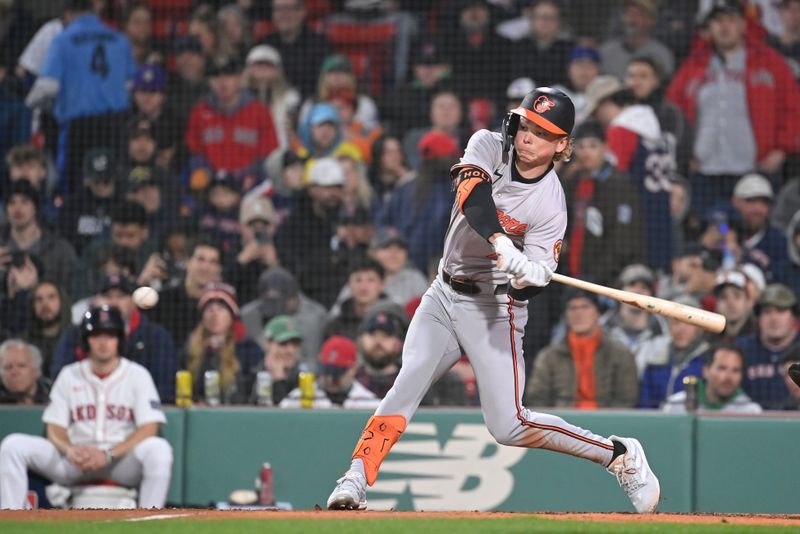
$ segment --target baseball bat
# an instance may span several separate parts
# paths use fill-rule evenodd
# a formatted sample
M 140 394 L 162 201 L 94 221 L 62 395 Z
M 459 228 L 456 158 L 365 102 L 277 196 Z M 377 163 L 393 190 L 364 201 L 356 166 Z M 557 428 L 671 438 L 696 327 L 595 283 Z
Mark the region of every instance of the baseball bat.
M 647 312 L 654 313 L 700 327 L 715 333 L 720 333 L 725 329 L 726 320 L 723 315 L 698 308 L 663 299 L 608 287 L 555 273 L 552 276 L 552 280 L 597 294 L 606 296 L 625 304 L 631 305 Z

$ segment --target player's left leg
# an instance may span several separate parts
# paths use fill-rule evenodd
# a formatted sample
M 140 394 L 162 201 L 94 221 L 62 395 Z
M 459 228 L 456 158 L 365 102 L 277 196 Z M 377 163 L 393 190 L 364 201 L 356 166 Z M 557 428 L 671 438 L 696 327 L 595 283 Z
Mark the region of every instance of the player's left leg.
M 25 508 L 28 488 L 28 470 L 33 471 L 59 484 L 68 485 L 80 479 L 82 473 L 65 458 L 49 440 L 38 436 L 15 433 L 8 436 L 0 442 L 0 508 L 7 509 L 20 509 Z
M 113 463 L 110 472 L 110 479 L 124 486 L 139 488 L 139 508 L 164 508 L 170 483 L 173 458 L 173 453 L 171 447 L 167 441 L 160 437 L 149 437 L 138 444 L 126 455 Z
M 471 320 L 459 322 L 456 331 L 457 338 L 470 358 L 476 376 L 484 418 L 490 432 L 498 442 L 507 445 L 551 450 L 587 459 L 605 467 L 615 474 L 639 513 L 654 511 L 660 497 L 658 480 L 649 468 L 642 448 L 637 440 L 624 438 L 606 438 L 571 424 L 554 415 L 534 412 L 521 405 L 525 384 L 525 369 L 522 351 L 522 339 L 527 318 L 527 306 L 505 296 L 506 302 L 499 299 L 494 302 L 487 298 L 477 299 L 461 315 Z M 488 331 L 479 336 L 474 333 L 488 327 Z
M 354 450 L 350 469 L 339 479 L 327 502 L 328 509 L 366 509 L 366 486 L 374 483 L 381 463 L 401 435 L 425 394 L 433 383 L 447 371 L 460 357 L 460 351 L 454 337 L 447 310 L 454 293 L 449 288 L 444 289 L 435 283 L 426 293 L 410 324 L 403 349 L 401 370 L 393 386 L 367 423 Z

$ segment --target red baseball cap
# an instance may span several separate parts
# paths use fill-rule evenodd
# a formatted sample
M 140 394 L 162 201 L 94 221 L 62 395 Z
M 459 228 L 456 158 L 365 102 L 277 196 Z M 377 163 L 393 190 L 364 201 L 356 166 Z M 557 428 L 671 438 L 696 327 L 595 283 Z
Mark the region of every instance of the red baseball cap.
M 423 136 L 418 143 L 418 149 L 423 160 L 443 158 L 447 157 L 456 158 L 460 156 L 461 152 L 455 140 L 450 136 L 443 132 L 435 131 L 430 131 Z
M 320 350 L 320 363 L 324 366 L 328 366 L 342 368 L 352 368 L 356 362 L 357 351 L 356 344 L 348 338 L 343 336 L 333 336 L 325 341 Z

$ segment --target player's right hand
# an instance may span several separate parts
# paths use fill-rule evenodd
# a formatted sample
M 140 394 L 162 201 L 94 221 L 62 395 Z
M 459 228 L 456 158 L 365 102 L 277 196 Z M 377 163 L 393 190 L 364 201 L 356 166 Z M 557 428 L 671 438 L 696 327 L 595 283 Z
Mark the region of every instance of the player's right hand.
M 495 238 L 493 245 L 498 257 L 497 265 L 499 269 L 515 278 L 524 275 L 527 271 L 530 262 L 524 254 L 516 248 L 511 240 L 505 236 L 499 236 Z

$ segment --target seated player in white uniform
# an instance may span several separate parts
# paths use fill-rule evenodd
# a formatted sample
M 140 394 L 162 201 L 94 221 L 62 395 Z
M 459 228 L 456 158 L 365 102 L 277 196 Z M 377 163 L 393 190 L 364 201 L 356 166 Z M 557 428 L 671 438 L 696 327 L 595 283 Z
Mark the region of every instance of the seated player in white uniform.
M 170 482 L 173 457 L 171 448 L 167 441 L 157 435 L 160 425 L 166 422 L 152 377 L 145 368 L 122 357 L 118 352 L 125 334 L 123 320 L 118 309 L 106 305 L 92 308 L 84 314 L 81 326 L 81 336 L 89 357 L 64 367 L 58 376 L 51 391 L 50 402 L 43 415 L 47 430 L 47 439 L 23 434 L 11 434 L 0 443 L 0 509 L 25 509 L 29 469 L 61 485 L 67 486 L 94 481 L 113 481 L 123 486 L 139 488 L 139 506 L 143 508 L 163 508 Z

